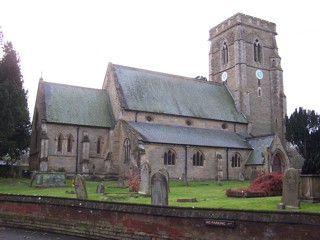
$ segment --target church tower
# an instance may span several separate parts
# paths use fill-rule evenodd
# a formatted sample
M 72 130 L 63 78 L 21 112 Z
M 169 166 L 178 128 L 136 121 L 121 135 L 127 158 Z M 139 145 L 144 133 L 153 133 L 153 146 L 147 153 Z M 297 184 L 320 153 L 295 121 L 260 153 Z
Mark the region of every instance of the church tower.
M 237 109 L 245 115 L 249 122 L 249 133 L 255 136 L 273 134 L 277 134 L 284 144 L 285 138 L 285 127 L 286 99 L 283 88 L 283 72 L 281 66 L 281 59 L 278 54 L 278 50 L 276 42 L 276 26 L 274 23 L 239 13 L 231 17 L 210 30 L 210 36 L 211 46 L 209 56 L 209 80 L 214 82 L 223 83 L 227 86 L 234 98 Z

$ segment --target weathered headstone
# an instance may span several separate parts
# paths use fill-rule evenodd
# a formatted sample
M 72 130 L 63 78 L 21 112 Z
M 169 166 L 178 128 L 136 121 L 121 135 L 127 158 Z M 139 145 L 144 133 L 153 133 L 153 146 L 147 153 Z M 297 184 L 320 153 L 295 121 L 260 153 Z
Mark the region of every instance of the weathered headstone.
M 140 174 L 141 178 L 140 182 L 139 193 L 149 195 L 151 194 L 150 189 L 151 188 L 150 183 L 150 178 L 151 168 L 149 163 L 147 162 L 143 162 L 141 168 L 141 172 Z
M 46 160 L 41 160 L 40 163 L 40 172 L 47 172 L 48 168 L 48 161 Z
M 80 174 L 76 175 L 75 182 L 75 189 L 77 197 L 77 199 L 86 199 L 88 198 L 85 182 L 84 178 L 80 175 L 78 175 Z
M 36 186 L 37 187 L 45 188 L 50 187 L 65 187 L 66 185 L 66 173 L 64 172 L 34 172 L 32 175 L 30 183 L 30 188 L 32 185 L 34 181 Z
M 82 172 L 82 174 L 87 174 L 85 175 L 89 174 L 89 161 L 87 160 L 83 160 L 81 164 Z
M 299 191 L 299 186 L 300 178 L 298 173 L 295 169 L 291 168 L 289 168 L 285 173 L 283 179 L 283 186 L 281 203 L 282 203 L 286 206 L 284 207 L 295 208 L 300 208 Z
M 259 175 L 259 171 L 258 170 L 254 168 L 254 170 L 253 168 L 251 172 L 250 183 L 252 183 Z
M 151 204 L 156 205 L 167 206 L 168 204 L 168 190 L 167 185 L 168 187 L 166 176 L 162 173 L 158 171 L 154 174 L 153 175 L 151 179 Z
M 101 182 L 98 186 L 97 184 L 96 193 L 104 193 L 105 191 L 105 187 Z
M 239 179 L 240 181 L 244 181 L 244 174 L 241 172 L 239 172 Z
M 168 187 L 167 185 L 168 193 L 170 193 L 169 180 L 169 173 L 167 169 L 165 168 L 163 168 L 158 171 L 162 173 L 165 175 L 165 176 L 167 180 L 167 183 Z

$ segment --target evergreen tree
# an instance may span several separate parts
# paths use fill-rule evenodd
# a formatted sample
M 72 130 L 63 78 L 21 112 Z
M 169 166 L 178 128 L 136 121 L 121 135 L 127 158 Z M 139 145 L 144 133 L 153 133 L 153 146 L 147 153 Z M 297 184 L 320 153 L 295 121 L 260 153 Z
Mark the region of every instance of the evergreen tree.
M 286 139 L 294 145 L 299 153 L 305 160 L 302 169 L 302 173 L 307 174 L 320 174 L 320 118 L 318 114 L 313 110 L 306 110 L 301 107 L 293 112 L 290 117 L 286 116 Z
M 24 90 L 23 85 L 23 77 L 20 70 L 20 59 L 11 42 L 7 42 L 3 43 L 2 33 L 0 28 L 0 42 L 3 54 L 3 55 L 0 59 L 0 130 L 0 157 L 7 156 L 13 161 L 18 160 L 22 152 L 28 150 L 30 142 L 30 130 L 31 128 L 30 119 L 27 101 L 27 91 Z

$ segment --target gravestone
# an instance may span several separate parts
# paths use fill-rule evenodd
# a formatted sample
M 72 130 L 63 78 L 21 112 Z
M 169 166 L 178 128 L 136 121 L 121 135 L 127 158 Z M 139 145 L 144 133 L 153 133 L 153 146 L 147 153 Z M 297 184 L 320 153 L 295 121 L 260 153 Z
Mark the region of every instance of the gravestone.
M 151 204 L 156 205 L 164 206 L 168 206 L 168 189 L 167 187 L 168 185 L 166 177 L 164 174 L 158 171 L 154 174 L 153 175 L 151 179 Z
M 41 160 L 40 163 L 40 172 L 47 172 L 48 168 L 48 161 L 46 160 Z
M 37 187 L 43 188 L 52 187 L 65 187 L 66 185 L 66 173 L 64 172 L 34 172 L 32 175 L 30 183 L 30 188 L 32 185 L 34 181 L 36 186 Z
M 84 178 L 80 175 L 78 175 L 80 174 L 76 175 L 75 182 L 75 189 L 77 197 L 77 199 L 86 199 L 88 198 L 85 182 Z
M 283 179 L 283 186 L 281 203 L 285 205 L 285 207 L 294 208 L 300 208 L 299 192 L 299 188 L 300 178 L 298 173 L 295 169 L 291 168 L 289 168 L 285 173 Z
M 239 172 L 239 179 L 240 181 L 244 181 L 244 174 L 241 172 Z
M 163 168 L 158 171 L 162 173 L 165 175 L 165 176 L 167 180 L 167 185 L 168 193 L 170 193 L 169 180 L 169 173 L 167 169 L 165 168 Z
M 251 184 L 259 175 L 259 171 L 256 169 L 252 169 L 251 173 L 250 182 Z
M 149 163 L 147 162 L 143 162 L 141 168 L 141 172 L 140 174 L 141 178 L 139 190 L 139 193 L 147 195 L 149 195 L 151 194 L 150 189 L 151 188 L 150 183 L 150 178 L 151 168 Z
M 104 193 L 105 191 L 105 187 L 101 182 L 98 186 L 97 184 L 96 193 Z

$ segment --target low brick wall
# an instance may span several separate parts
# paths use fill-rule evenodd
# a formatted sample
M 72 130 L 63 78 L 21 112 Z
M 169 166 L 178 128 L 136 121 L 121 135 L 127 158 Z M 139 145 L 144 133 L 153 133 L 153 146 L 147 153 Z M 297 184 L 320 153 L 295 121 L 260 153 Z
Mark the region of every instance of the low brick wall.
M 238 239 L 320 239 L 320 213 L 302 213 L 282 211 L 249 211 L 241 210 L 192 208 L 170 207 L 163 207 L 148 205 L 125 204 L 95 201 L 87 201 L 74 199 L 0 194 L 0 226 L 15 227 L 56 232 L 85 237 L 89 239 Z

